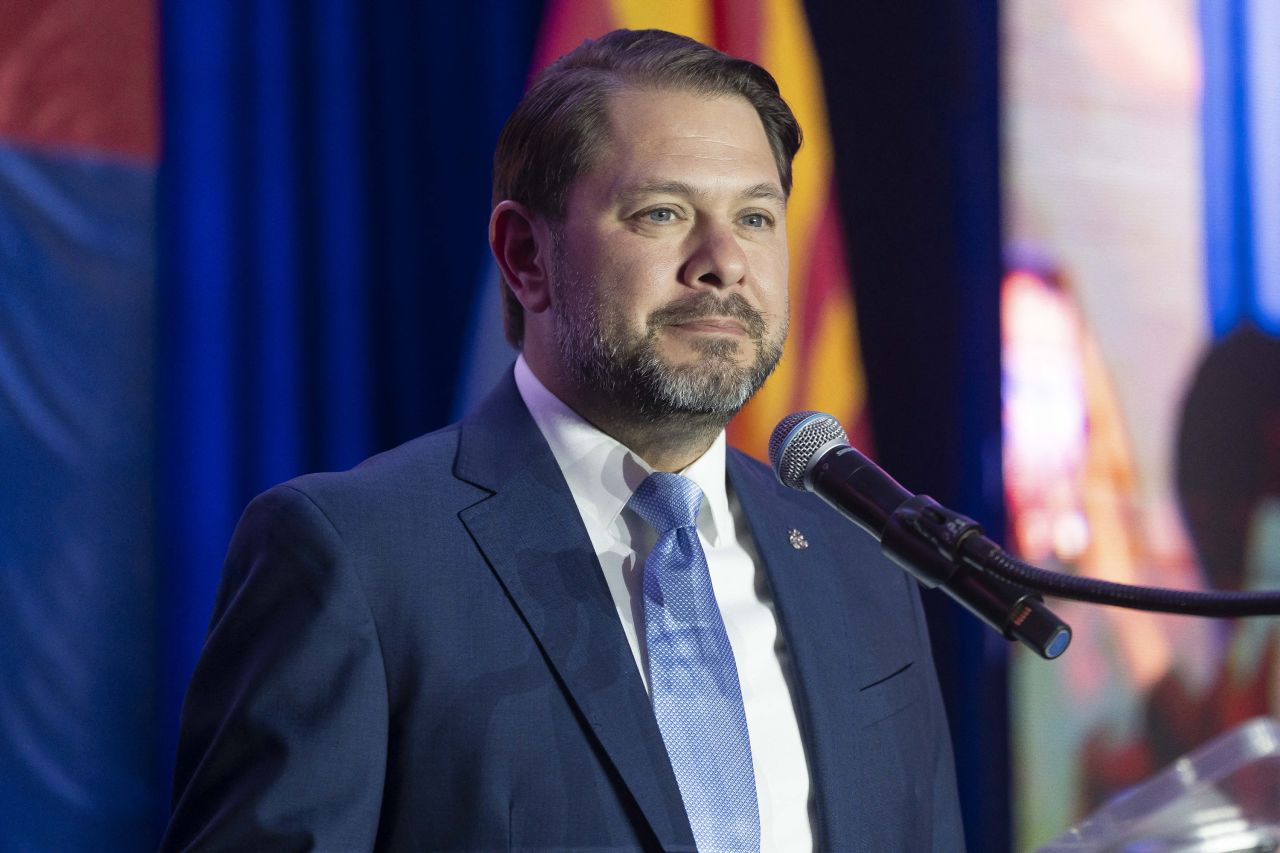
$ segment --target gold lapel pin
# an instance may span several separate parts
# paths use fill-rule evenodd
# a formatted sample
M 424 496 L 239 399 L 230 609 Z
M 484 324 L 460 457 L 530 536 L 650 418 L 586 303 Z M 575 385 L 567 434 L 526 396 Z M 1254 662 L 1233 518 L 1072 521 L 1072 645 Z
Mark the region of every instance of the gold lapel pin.
M 788 539 L 792 547 L 797 550 L 804 550 L 810 546 L 805 536 L 798 529 L 790 528 L 788 535 Z

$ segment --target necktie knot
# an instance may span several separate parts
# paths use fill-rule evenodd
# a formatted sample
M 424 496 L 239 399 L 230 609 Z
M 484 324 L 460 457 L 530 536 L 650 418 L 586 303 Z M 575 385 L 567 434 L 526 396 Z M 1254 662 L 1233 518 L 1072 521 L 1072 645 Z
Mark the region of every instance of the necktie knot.
M 704 496 L 698 485 L 692 480 L 679 474 L 656 472 L 648 476 L 638 487 L 628 502 L 628 506 L 655 529 L 660 535 L 675 529 L 695 526 Z

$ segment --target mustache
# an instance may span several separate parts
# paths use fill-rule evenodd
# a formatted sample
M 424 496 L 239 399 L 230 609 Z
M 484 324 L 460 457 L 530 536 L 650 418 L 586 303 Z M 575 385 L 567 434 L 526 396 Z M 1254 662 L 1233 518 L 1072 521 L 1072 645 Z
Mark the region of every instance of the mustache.
M 730 318 L 742 322 L 750 337 L 757 340 L 762 339 L 768 326 L 763 313 L 754 307 L 740 294 L 734 293 L 722 300 L 709 290 L 694 295 L 666 305 L 651 314 L 647 323 L 651 330 L 664 325 L 678 325 L 716 317 Z

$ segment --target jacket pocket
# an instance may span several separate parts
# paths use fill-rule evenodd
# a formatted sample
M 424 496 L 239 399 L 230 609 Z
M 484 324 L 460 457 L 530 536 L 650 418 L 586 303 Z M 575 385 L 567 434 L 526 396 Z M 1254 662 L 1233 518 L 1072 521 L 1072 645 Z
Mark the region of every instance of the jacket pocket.
M 867 727 L 887 718 L 918 701 L 920 694 L 919 675 L 918 668 L 910 662 L 887 676 L 860 689 L 856 698 L 856 707 L 855 724 L 859 727 Z

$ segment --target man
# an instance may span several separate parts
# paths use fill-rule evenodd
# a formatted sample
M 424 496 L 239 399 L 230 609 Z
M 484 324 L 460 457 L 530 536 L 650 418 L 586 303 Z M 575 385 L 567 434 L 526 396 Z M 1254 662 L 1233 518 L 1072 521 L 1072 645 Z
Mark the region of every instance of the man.
M 765 467 L 725 448 L 723 426 L 761 384 L 779 358 L 787 324 L 786 202 L 800 130 L 767 71 L 670 33 L 618 31 L 577 48 L 541 75 L 507 124 L 496 155 L 491 243 L 506 284 L 507 335 L 521 351 L 513 372 L 468 419 L 340 473 L 308 476 L 269 491 L 251 504 L 233 538 L 207 644 L 187 695 L 167 848 L 546 850 L 959 850 L 962 846 L 950 748 L 916 590 L 862 534 L 812 497 L 783 489 Z

